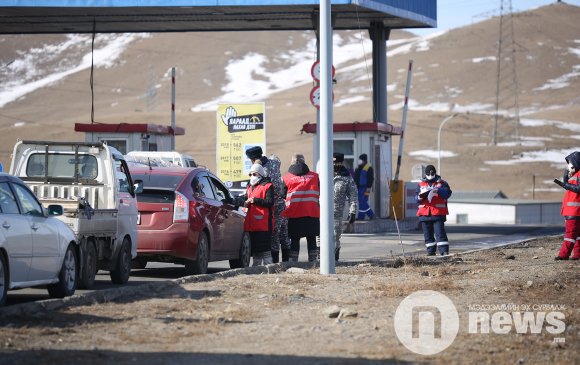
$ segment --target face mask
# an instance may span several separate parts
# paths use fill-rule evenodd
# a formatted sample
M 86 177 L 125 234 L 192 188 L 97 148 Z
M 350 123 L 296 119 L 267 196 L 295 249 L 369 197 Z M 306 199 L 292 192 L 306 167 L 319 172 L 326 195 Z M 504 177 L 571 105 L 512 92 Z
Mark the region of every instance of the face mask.
M 432 175 L 427 175 L 426 173 L 425 178 L 430 181 L 434 179 L 435 179 L 436 174 L 435 176 L 434 172 Z
M 364 163 L 364 161 L 359 159 L 358 162 L 359 165 L 363 165 Z
M 252 176 L 250 179 L 250 184 L 253 186 L 257 184 L 261 179 L 261 177 L 259 176 Z
M 570 174 L 572 174 L 576 171 L 575 170 L 574 166 L 570 163 L 569 162 L 567 167 Z

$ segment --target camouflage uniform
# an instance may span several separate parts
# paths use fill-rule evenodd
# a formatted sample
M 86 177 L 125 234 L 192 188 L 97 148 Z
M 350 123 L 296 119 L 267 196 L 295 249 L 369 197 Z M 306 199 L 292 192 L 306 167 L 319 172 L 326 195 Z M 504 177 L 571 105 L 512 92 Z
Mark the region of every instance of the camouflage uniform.
M 356 214 L 358 209 L 358 192 L 354 180 L 345 166 L 340 166 L 340 169 L 334 173 L 334 177 L 333 181 L 334 185 L 334 228 L 335 250 L 335 256 L 338 257 L 338 252 L 341 246 L 340 240 L 343 230 L 343 216 L 346 202 L 350 201 L 349 214 Z
M 272 155 L 268 158 L 261 156 L 260 161 L 274 187 L 275 196 L 274 211 L 274 225 L 271 250 L 276 252 L 280 251 L 280 247 L 285 250 L 289 250 L 290 246 L 288 241 L 287 226 L 287 219 L 281 216 L 285 208 L 285 201 L 282 197 L 282 188 L 283 184 L 280 171 L 281 163 L 280 159 L 276 155 Z

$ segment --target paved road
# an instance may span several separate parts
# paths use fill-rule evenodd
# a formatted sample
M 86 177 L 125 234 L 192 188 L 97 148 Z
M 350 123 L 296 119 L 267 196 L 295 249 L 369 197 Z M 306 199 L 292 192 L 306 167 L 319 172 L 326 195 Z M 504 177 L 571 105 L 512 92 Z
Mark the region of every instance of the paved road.
M 489 248 L 503 244 L 516 242 L 535 237 L 563 234 L 563 226 L 494 225 L 490 226 L 464 225 L 448 225 L 447 230 L 451 252 L 462 252 L 476 249 Z M 422 231 L 412 231 L 410 232 L 401 232 L 400 239 L 397 232 L 390 232 L 374 234 L 344 234 L 342 240 L 341 261 L 358 261 L 368 259 L 375 259 L 401 255 L 403 250 L 407 254 L 423 254 L 425 250 Z M 133 270 L 128 285 L 139 285 L 147 282 L 174 279 L 185 275 L 183 266 L 178 265 L 155 263 L 149 263 L 145 270 Z M 8 305 L 39 300 L 48 299 L 49 297 L 45 289 L 39 288 L 12 291 L 8 293 Z M 99 290 L 118 287 L 111 283 L 108 272 L 100 271 L 97 276 L 94 290 Z M 213 273 L 230 269 L 227 261 L 210 263 L 209 273 Z M 300 261 L 307 261 L 307 252 L 305 238 L 301 243 Z M 85 290 L 77 290 L 77 294 L 85 292 Z
M 454 253 L 487 248 L 491 248 L 497 246 L 520 241 L 535 237 L 558 235 L 564 233 L 563 226 L 502 225 L 483 226 L 475 225 L 447 225 L 446 229 L 450 245 L 450 252 Z M 425 249 L 422 231 L 415 231 L 401 232 L 400 238 L 396 231 L 376 234 L 345 234 L 342 239 L 341 259 L 345 261 L 353 261 L 402 255 L 403 251 L 406 255 L 413 254 L 423 254 Z

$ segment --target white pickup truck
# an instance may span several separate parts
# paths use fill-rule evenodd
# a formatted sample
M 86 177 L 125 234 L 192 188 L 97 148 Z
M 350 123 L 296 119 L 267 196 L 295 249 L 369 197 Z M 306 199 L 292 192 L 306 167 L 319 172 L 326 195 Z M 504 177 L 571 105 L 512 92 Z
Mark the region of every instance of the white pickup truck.
M 18 141 L 14 147 L 10 173 L 21 178 L 31 189 L 44 205 L 57 204 L 64 206 L 64 214 L 58 217 L 70 227 L 76 236 L 81 248 L 79 287 L 92 288 L 98 270 L 110 271 L 112 283 L 123 284 L 129 280 L 132 258 L 136 258 L 138 213 L 133 182 L 128 168 L 123 156 L 119 151 L 103 142 L 64 142 L 42 141 Z

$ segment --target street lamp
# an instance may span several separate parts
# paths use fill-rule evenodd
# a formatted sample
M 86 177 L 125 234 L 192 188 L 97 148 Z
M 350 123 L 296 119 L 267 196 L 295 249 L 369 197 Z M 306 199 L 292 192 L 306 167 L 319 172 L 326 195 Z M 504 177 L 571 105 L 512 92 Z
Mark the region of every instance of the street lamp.
M 459 113 L 454 113 L 446 118 L 442 121 L 439 127 L 438 134 L 438 140 L 437 144 L 438 148 L 438 165 L 437 170 L 440 176 L 441 174 L 441 132 L 442 128 L 446 122 L 455 117 Z

